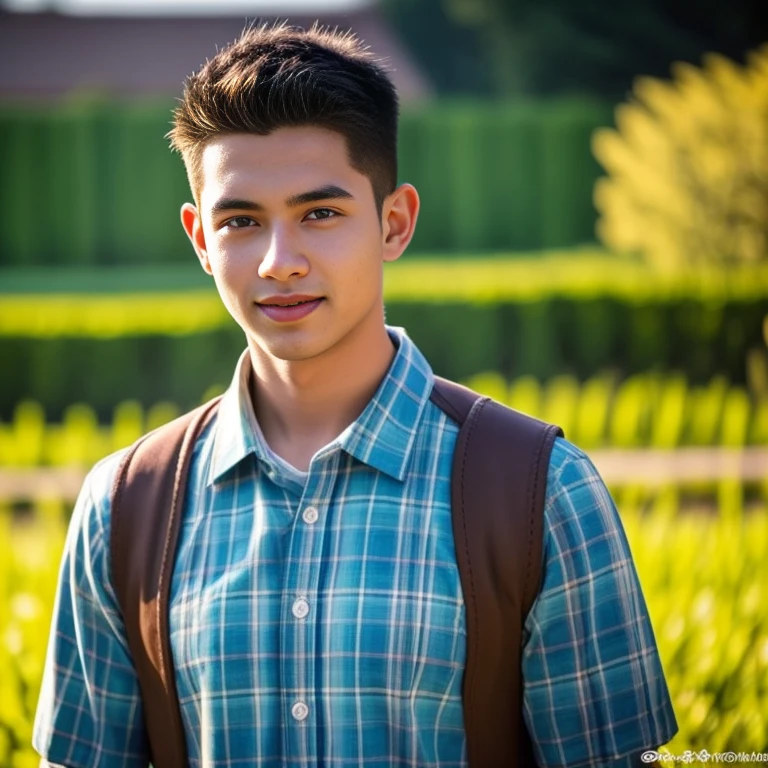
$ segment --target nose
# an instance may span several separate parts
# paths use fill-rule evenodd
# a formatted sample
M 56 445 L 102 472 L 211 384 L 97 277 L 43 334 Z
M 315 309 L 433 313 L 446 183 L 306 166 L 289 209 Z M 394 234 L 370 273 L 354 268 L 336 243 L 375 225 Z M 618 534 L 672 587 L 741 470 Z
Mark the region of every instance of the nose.
M 268 248 L 258 268 L 258 273 L 261 278 L 267 279 L 271 278 L 282 281 L 304 276 L 310 267 L 308 261 L 284 227 L 273 226 Z

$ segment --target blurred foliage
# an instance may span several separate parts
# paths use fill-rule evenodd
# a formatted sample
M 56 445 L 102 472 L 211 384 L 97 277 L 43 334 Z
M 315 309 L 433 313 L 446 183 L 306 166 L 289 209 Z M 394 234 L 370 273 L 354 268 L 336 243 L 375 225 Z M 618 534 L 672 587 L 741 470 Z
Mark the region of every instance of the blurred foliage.
M 380 0 L 379 8 L 385 18 L 396 31 L 420 66 L 440 97 L 460 96 L 484 97 L 492 96 L 494 89 L 491 73 L 488 67 L 479 36 L 456 22 L 445 10 L 445 0 Z
M 136 401 L 123 401 L 115 408 L 111 425 L 101 426 L 93 409 L 84 402 L 68 406 L 61 424 L 47 424 L 44 410 L 39 403 L 27 400 L 19 404 L 15 411 L 13 420 L 7 424 L 0 422 L 0 467 L 66 466 L 88 468 L 107 455 L 131 444 L 147 432 L 170 421 L 180 414 L 180 409 L 172 403 L 159 403 L 145 411 Z
M 571 376 L 557 376 L 544 383 L 528 375 L 509 382 L 497 373 L 487 372 L 466 379 L 465 384 L 521 411 L 562 426 L 568 438 L 585 449 L 606 447 L 628 449 L 672 449 L 684 446 L 714 446 L 738 448 L 750 445 L 768 446 L 768 393 L 757 397 L 719 377 L 704 386 L 692 386 L 681 376 L 635 375 L 618 384 L 612 375 L 596 376 L 583 383 Z M 138 401 L 121 401 L 113 411 L 111 423 L 100 424 L 95 410 L 83 402 L 66 407 L 61 423 L 50 423 L 41 404 L 27 399 L 18 404 L 10 421 L 0 423 L 0 467 L 68 466 L 86 468 L 111 453 L 131 444 L 146 432 L 176 417 L 181 409 L 175 404 L 163 401 L 145 410 Z M 202 394 L 201 402 L 224 389 L 217 386 Z
M 81 336 L 96 338 L 112 338 L 129 335 L 165 335 L 188 334 L 219 328 L 232 322 L 216 291 L 191 290 L 174 292 L 126 293 L 113 295 L 75 294 L 36 294 L 4 295 L 0 307 L 0 335 L 46 338 Z
M 757 393 L 768 391 L 768 375 L 761 376 L 749 352 L 763 345 L 762 326 L 768 307 L 768 262 L 724 269 L 713 266 L 667 274 L 634 260 L 587 248 L 536 254 L 441 258 L 406 257 L 386 267 L 384 282 L 386 317 L 389 324 L 405 327 L 438 374 L 457 380 L 491 369 L 510 379 L 529 374 L 543 381 L 564 373 L 583 381 L 608 368 L 618 379 L 648 371 L 681 373 L 691 385 L 704 385 L 718 374 Z M 226 384 L 245 343 L 243 332 L 227 314 L 209 278 L 195 264 L 188 267 L 55 270 L 0 271 L 0 282 L 10 293 L 0 293 L 0 358 L 13 376 L 0 376 L 0 418 L 9 419 L 16 404 L 25 398 L 39 401 L 56 420 L 72 402 L 87 401 L 104 421 L 122 400 L 137 399 L 145 408 L 160 400 L 171 400 L 184 409 L 191 408 L 208 386 Z
M 740 62 L 745 52 L 768 39 L 765 17 L 755 0 L 734 0 L 728 3 L 706 0 L 693 4 L 684 0 L 586 0 L 576 3 L 564 0 L 383 0 L 382 9 L 442 94 L 466 94 L 517 98 L 523 95 L 590 94 L 614 100 L 624 99 L 634 77 L 640 74 L 665 78 L 674 60 L 698 64 L 706 51 L 716 51 Z
M 659 301 L 700 301 L 719 306 L 729 301 L 746 302 L 768 299 L 768 263 L 724 271 L 708 264 L 697 270 L 667 274 L 656 271 L 639 261 L 622 259 L 597 249 L 584 248 L 537 254 L 457 255 L 443 259 L 437 253 L 428 259 L 409 255 L 385 267 L 384 302 L 398 304 L 466 302 L 477 305 L 538 302 L 559 298 L 577 301 L 612 299 L 638 306 Z M 0 292 L 0 336 L 48 338 L 80 336 L 102 338 L 136 335 L 190 334 L 229 326 L 232 322 L 210 280 L 198 269 L 200 288 L 192 287 L 188 268 L 158 270 L 150 268 L 114 269 L 74 271 L 74 278 L 65 271 L 0 271 L 9 292 Z M 133 283 L 141 289 L 125 288 Z
M 179 222 L 179 207 L 191 197 L 181 159 L 169 151 L 165 138 L 173 104 L 121 103 L 107 100 L 40 107 L 0 105 L 0 265 L 28 268 L 38 265 L 76 266 L 193 263 L 196 259 Z M 612 123 L 612 105 L 598 100 L 562 99 L 526 103 L 438 102 L 403 110 L 398 138 L 399 180 L 414 183 L 423 198 L 412 247 L 413 252 L 453 252 L 561 248 L 594 241 L 595 212 L 591 191 L 602 170 L 589 149 L 593 130 Z
M 768 599 L 768 562 L 764 555 L 768 542 L 768 508 L 759 508 L 746 517 L 739 508 L 708 517 L 679 513 L 674 488 L 656 495 L 650 515 L 640 515 L 627 496 L 618 503 L 651 617 L 680 730 L 666 748 L 672 754 L 682 754 L 686 749 L 716 751 L 768 751 L 768 711 L 764 706 L 768 692 L 768 613 L 764 610 Z
M 674 488 L 649 497 L 629 491 L 617 499 L 655 632 L 663 666 L 680 730 L 666 748 L 675 755 L 688 749 L 768 751 L 768 713 L 764 705 L 768 692 L 768 562 L 768 509 L 763 507 L 747 512 L 738 506 L 728 514 L 679 513 Z M 38 765 L 30 744 L 33 719 L 40 687 L 59 565 L 65 537 L 66 513 L 63 503 L 53 500 L 39 504 L 31 518 L 13 524 L 8 509 L 0 509 L 0 689 L 0 765 L 24 767 Z
M 707 55 L 702 69 L 678 62 L 673 68 L 673 81 L 667 82 L 645 77 L 636 80 L 633 100 L 617 108 L 615 129 L 597 130 L 593 143 L 595 154 L 611 175 L 597 182 L 594 200 L 602 216 L 597 225 L 598 235 L 608 247 L 620 252 L 641 253 L 659 268 L 671 269 L 717 263 L 733 264 L 768 260 L 768 44 L 751 54 L 744 69 L 720 55 Z
M 39 761 L 31 747 L 33 720 L 38 698 L 59 569 L 59 563 L 65 540 L 65 504 L 57 499 L 38 503 L 33 522 L 15 526 L 8 509 L 0 508 L 0 670 L 0 765 L 10 768 L 37 768 Z

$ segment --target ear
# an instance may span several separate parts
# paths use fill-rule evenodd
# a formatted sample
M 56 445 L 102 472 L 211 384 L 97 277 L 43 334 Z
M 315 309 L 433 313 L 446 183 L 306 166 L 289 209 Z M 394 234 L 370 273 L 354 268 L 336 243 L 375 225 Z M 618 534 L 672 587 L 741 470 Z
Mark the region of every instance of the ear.
M 204 233 L 198 209 L 192 203 L 183 203 L 181 210 L 181 219 L 183 227 L 190 240 L 204 271 L 211 276 L 212 272 L 206 246 Z
M 385 200 L 382 210 L 383 261 L 394 261 L 403 253 L 413 236 L 418 215 L 420 204 L 418 193 L 413 185 L 406 183 L 396 188 Z

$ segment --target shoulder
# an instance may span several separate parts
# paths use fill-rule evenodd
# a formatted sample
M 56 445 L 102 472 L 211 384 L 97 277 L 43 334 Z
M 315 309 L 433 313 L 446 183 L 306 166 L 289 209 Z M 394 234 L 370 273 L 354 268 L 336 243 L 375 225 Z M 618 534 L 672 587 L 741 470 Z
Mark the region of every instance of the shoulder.
M 71 520 L 70 529 L 81 529 L 84 533 L 90 531 L 91 535 L 97 534 L 102 540 L 109 537 L 111 508 L 110 499 L 112 490 L 118 470 L 131 447 L 126 447 L 107 456 L 96 463 L 86 475 L 79 494 Z
M 84 482 L 84 486 L 94 498 L 108 497 L 120 467 L 128 453 L 133 448 L 134 444 L 125 447 L 106 456 L 93 465 L 87 474 Z
M 558 439 L 553 447 L 548 474 L 544 519 L 541 589 L 525 621 L 524 669 L 526 682 L 526 718 L 542 765 L 609 763 L 644 749 L 651 749 L 672 739 L 677 727 L 648 611 L 618 510 L 596 468 L 585 453 L 565 439 Z M 589 726 L 573 731 L 573 724 L 589 722 Z
M 596 592 L 616 593 L 625 591 L 625 599 L 633 600 L 639 590 L 630 548 L 618 510 L 610 493 L 594 464 L 583 451 L 566 440 L 558 439 L 553 448 L 548 474 L 543 524 L 542 560 L 544 603 L 564 590 L 592 590 L 592 600 Z M 627 591 L 627 585 L 630 581 L 633 589 Z
M 580 530 L 597 535 L 609 528 L 614 529 L 618 524 L 618 515 L 609 491 L 595 466 L 586 453 L 564 438 L 557 438 L 552 449 L 547 476 L 547 486 L 545 502 L 545 524 L 550 531 L 561 530 L 566 533 L 575 526 Z
M 85 477 L 78 502 L 79 506 L 89 506 L 97 510 L 104 527 L 108 528 L 111 500 L 115 483 L 129 456 L 138 455 L 137 448 L 144 443 L 149 453 L 150 463 L 160 465 L 174 456 L 173 448 L 181 442 L 184 430 L 191 422 L 193 418 L 202 413 L 203 405 L 145 434 L 133 443 L 105 457 L 95 464 Z M 204 428 L 195 432 L 195 454 L 197 454 L 200 443 L 204 441 L 216 419 L 215 410 Z M 168 448 L 168 456 L 158 450 L 160 446 Z M 208 410 L 215 402 L 211 401 L 203 406 Z M 146 468 L 146 457 L 141 468 Z
M 568 488 L 576 484 L 591 480 L 599 479 L 599 474 L 589 456 L 581 449 L 563 437 L 558 437 L 554 442 L 550 458 L 548 476 L 548 488 L 555 492 L 567 492 Z

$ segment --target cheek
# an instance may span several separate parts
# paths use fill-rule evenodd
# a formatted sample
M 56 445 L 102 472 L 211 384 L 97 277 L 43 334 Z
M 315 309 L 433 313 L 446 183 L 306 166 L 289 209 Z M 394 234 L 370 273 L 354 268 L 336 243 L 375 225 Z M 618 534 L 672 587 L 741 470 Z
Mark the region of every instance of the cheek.
M 222 237 L 215 244 L 215 249 L 211 258 L 211 267 L 215 277 L 225 282 L 230 282 L 237 279 L 249 265 L 246 257 L 249 251 L 243 247 L 243 242 L 237 243 Z
M 250 293 L 252 282 L 248 277 L 246 260 L 229 251 L 223 252 L 219 251 L 211 261 L 212 275 L 218 291 L 227 306 L 233 309 L 236 305 L 245 304 L 250 300 Z
M 378 273 L 382 270 L 383 262 L 383 252 L 381 234 L 377 219 L 372 221 L 361 221 L 341 234 L 338 241 L 332 246 L 338 264 L 343 262 L 345 270 L 351 282 L 363 284 L 370 283 L 381 277 Z

